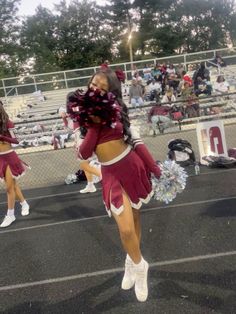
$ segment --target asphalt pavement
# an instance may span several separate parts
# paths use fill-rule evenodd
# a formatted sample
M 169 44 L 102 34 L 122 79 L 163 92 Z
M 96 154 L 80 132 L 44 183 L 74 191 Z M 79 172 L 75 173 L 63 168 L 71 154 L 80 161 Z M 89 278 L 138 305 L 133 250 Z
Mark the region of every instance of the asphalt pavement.
M 17 219 L 9 228 L 0 230 L 1 243 L 0 248 L 0 313 L 37 313 L 89 314 L 104 313 L 118 314 L 122 313 L 197 314 L 217 313 L 232 314 L 236 312 L 236 169 L 225 170 L 203 168 L 199 176 L 194 176 L 192 170 L 185 191 L 170 204 L 166 205 L 153 200 L 142 208 L 142 254 L 150 264 L 149 281 L 149 299 L 144 303 L 138 303 L 133 290 L 123 292 L 120 287 L 123 273 L 125 254 L 122 249 L 116 225 L 112 219 L 108 217 L 104 208 L 101 195 L 101 188 L 98 183 L 96 193 L 82 195 L 78 193 L 85 183 L 66 186 L 60 185 L 45 188 L 26 190 L 25 194 L 31 206 L 31 214 L 26 217 L 21 217 L 17 206 Z M 6 210 L 5 195 L 0 193 L 1 220 Z

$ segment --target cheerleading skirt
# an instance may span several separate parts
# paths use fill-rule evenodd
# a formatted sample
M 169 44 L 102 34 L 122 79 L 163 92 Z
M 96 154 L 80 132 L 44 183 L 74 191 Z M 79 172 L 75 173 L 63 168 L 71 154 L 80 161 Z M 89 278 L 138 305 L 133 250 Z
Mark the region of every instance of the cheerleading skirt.
M 128 197 L 132 208 L 139 209 L 143 203 L 148 203 L 153 194 L 152 187 L 150 179 L 151 175 L 138 155 L 129 147 L 119 156 L 108 162 L 101 163 L 102 180 L 103 198 L 104 203 L 109 216 L 111 216 L 111 212 L 120 215 L 124 209 L 123 204 L 123 194 L 125 193 Z
M 17 179 L 23 175 L 24 175 L 27 168 L 30 168 L 27 164 L 23 162 L 13 150 L 11 150 L 4 152 L 0 152 L 0 180 L 4 180 L 6 173 L 7 167 L 9 166 L 11 173 L 13 178 Z

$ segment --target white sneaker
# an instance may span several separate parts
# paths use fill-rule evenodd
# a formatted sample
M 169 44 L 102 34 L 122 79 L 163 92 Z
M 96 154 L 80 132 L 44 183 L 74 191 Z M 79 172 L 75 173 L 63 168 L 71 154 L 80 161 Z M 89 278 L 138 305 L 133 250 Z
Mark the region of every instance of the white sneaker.
M 148 288 L 147 281 L 149 264 L 143 259 L 141 265 L 137 266 L 136 265 L 134 266 L 135 270 L 135 293 L 138 300 L 138 301 L 143 302 L 144 302 L 147 300 L 148 294 Z
M 16 219 L 14 215 L 6 215 L 4 218 L 4 219 L 1 225 L 0 226 L 2 228 L 10 226 Z
M 135 282 L 135 276 L 133 264 L 132 260 L 128 257 L 126 255 L 125 266 L 125 271 L 121 286 L 122 289 L 124 290 L 128 290 L 132 288 L 134 286 Z
M 79 191 L 81 193 L 91 193 L 96 192 L 96 187 L 94 185 L 90 186 L 87 185 L 85 188 Z
M 26 216 L 29 215 L 29 211 L 30 207 L 28 203 L 27 202 L 22 205 L 20 206 L 22 206 L 21 210 L 21 214 L 22 216 Z

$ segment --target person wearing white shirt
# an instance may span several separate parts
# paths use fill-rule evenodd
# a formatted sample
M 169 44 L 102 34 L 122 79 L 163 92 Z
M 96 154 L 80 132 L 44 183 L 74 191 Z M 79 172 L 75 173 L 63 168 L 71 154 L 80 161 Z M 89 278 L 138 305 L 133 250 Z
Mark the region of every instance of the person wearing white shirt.
M 215 93 L 220 94 L 224 93 L 228 93 L 229 91 L 229 84 L 226 80 L 225 82 L 224 76 L 220 75 L 217 78 L 217 79 L 214 85 L 214 89 Z
M 168 89 L 162 99 L 162 103 L 165 103 L 166 106 L 168 106 L 172 107 L 173 105 L 172 103 L 176 101 L 176 98 L 174 94 L 173 95 L 173 91 L 172 89 Z

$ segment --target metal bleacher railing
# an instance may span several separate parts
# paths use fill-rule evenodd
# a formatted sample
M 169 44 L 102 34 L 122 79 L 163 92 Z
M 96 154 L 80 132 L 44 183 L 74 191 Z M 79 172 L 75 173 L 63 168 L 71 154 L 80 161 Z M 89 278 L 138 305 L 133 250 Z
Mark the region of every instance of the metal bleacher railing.
M 17 95 L 23 95 L 32 93 L 39 90 L 43 92 L 55 90 L 75 88 L 75 87 L 86 86 L 89 78 L 96 72 L 99 67 L 93 67 L 57 72 L 29 75 L 24 76 L 7 78 L 0 80 L 0 97 L 7 97 Z M 123 63 L 111 64 L 112 69 L 120 68 L 125 72 L 127 80 L 131 80 L 134 65 L 138 70 L 142 70 L 145 64 L 151 64 L 167 62 L 175 64 L 183 64 L 187 70 L 189 65 L 194 66 L 203 61 L 207 62 L 214 58 L 219 53 L 226 61 L 230 65 L 236 65 L 236 47 L 226 48 L 179 55 L 175 55 L 167 57 L 149 59 Z

